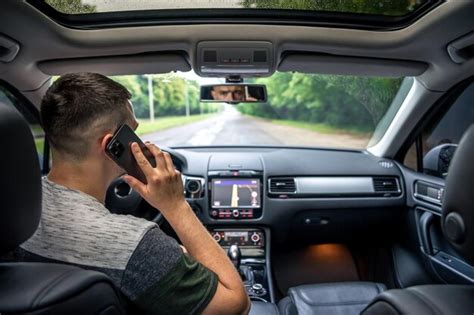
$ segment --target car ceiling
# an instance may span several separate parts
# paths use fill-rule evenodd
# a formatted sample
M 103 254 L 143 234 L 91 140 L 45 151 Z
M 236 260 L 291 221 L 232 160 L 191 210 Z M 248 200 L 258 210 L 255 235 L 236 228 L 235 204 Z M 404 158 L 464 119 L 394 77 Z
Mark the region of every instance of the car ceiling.
M 109 74 L 160 73 L 175 70 L 187 71 L 196 64 L 196 48 L 198 43 L 204 41 L 268 41 L 273 44 L 275 68 L 288 71 L 301 69 L 301 61 L 311 65 L 309 72 L 322 73 L 347 73 L 343 68 L 357 74 L 365 68 L 356 66 L 361 62 L 381 69 L 380 74 L 385 75 L 398 66 L 402 69 L 397 75 L 417 75 L 418 80 L 430 91 L 445 91 L 456 83 L 474 74 L 474 58 L 462 64 L 455 64 L 448 55 L 447 45 L 474 30 L 474 0 L 452 0 L 444 2 L 406 28 L 388 31 L 361 30 L 323 27 L 280 25 L 243 25 L 223 24 L 218 27 L 214 24 L 191 25 L 166 25 L 84 30 L 65 27 L 55 22 L 25 1 L 13 0 L 2 0 L 0 14 L 0 34 L 17 42 L 20 46 L 19 53 L 11 63 L 0 63 L 0 79 L 8 82 L 24 93 L 36 106 L 49 83 L 50 74 L 77 70 L 88 71 L 99 71 Z M 288 52 L 294 52 L 293 59 L 281 61 Z M 368 74 L 378 74 L 375 70 Z

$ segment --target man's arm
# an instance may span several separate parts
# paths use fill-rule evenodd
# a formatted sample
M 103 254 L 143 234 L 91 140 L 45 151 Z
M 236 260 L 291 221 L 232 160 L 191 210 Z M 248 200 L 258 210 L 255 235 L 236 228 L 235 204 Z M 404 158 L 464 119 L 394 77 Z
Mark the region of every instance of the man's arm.
M 182 190 L 182 182 L 180 174 L 175 169 L 169 154 L 162 151 L 152 144 L 147 144 L 148 149 L 152 152 L 156 160 L 156 168 L 152 167 L 145 157 L 137 144 L 133 142 L 132 151 L 138 164 L 147 178 L 147 185 L 128 175 L 123 178 L 134 189 L 148 202 L 154 207 L 159 209 L 175 231 L 191 256 L 218 276 L 219 281 L 216 293 L 204 311 L 204 314 L 224 313 L 235 314 L 249 313 L 250 303 L 239 274 L 222 249 L 207 231 L 195 215 L 184 198 Z

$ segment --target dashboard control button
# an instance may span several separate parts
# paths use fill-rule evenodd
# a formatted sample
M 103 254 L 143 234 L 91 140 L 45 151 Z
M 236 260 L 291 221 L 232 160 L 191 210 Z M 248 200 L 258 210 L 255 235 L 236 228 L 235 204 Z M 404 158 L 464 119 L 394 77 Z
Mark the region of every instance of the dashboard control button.
M 255 233 L 254 232 L 251 236 L 251 240 L 256 243 L 260 241 L 260 237 L 259 234 Z
M 240 214 L 239 210 L 235 209 L 232 211 L 232 216 L 236 218 L 237 218 L 241 215 Z
M 216 241 L 217 242 L 219 243 L 221 240 L 221 236 L 220 234 L 216 232 L 216 233 L 213 234 L 213 237 Z
M 252 289 L 255 294 L 258 295 L 262 295 L 266 292 L 265 291 L 263 287 L 262 284 L 258 283 L 256 283 L 252 285 Z

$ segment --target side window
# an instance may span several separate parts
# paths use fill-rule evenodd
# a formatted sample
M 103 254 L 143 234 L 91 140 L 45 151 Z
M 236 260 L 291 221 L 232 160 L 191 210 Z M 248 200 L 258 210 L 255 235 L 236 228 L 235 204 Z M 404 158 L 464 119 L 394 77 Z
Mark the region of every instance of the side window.
M 45 148 L 45 136 L 42 128 L 39 123 L 39 117 L 27 109 L 26 106 L 5 87 L 0 84 L 0 102 L 13 107 L 17 109 L 24 118 L 26 119 L 30 126 L 34 139 L 41 169 L 43 169 L 43 159 Z
M 474 83 L 471 83 L 451 105 L 449 108 L 436 116 L 429 122 L 407 152 L 404 161 L 404 165 L 413 169 L 417 169 L 424 173 L 440 177 L 444 177 L 447 175 L 450 161 L 462 136 L 469 126 L 474 123 Z

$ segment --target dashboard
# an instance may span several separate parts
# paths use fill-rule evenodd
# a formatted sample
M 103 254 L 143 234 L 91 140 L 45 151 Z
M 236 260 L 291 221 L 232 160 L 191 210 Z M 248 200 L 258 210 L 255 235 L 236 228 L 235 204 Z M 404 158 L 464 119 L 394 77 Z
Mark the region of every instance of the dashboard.
M 184 195 L 204 225 L 212 227 L 269 227 L 273 230 L 272 241 L 283 242 L 295 237 L 309 241 L 338 241 L 342 235 L 354 238 L 373 235 L 374 229 L 384 233 L 394 226 L 401 208 L 405 205 L 403 177 L 399 167 L 395 162 L 374 156 L 364 151 L 298 148 L 260 147 L 188 147 L 186 148 L 169 149 L 176 166 L 183 173 Z M 341 233 L 341 229 L 345 229 L 346 233 Z
M 235 244 L 241 248 L 243 266 L 252 271 L 250 279 L 256 283 L 247 287 L 250 297 L 257 300 L 275 301 L 271 273 L 270 249 L 277 250 L 319 243 L 372 244 L 379 242 L 383 245 L 402 239 L 414 248 L 393 247 L 393 257 L 400 283 L 415 284 L 418 280 L 405 266 L 425 266 L 431 276 L 449 283 L 474 283 L 474 270 L 446 241 L 441 230 L 441 211 L 443 200 L 445 180 L 413 171 L 392 160 L 374 156 L 364 151 L 294 148 L 248 147 L 200 147 L 169 149 L 176 167 L 181 171 L 183 178 L 183 192 L 188 202 L 214 239 L 226 250 Z M 136 207 L 141 198 L 118 179 L 110 188 L 113 212 Z M 418 262 L 421 253 L 423 260 Z
M 170 153 L 176 168 L 182 172 L 184 196 L 193 210 L 215 240 L 226 250 L 237 247 L 242 255 L 240 270 L 248 294 L 252 300 L 275 302 L 274 287 L 272 283 L 270 251 L 277 246 L 338 242 L 348 243 L 366 240 L 385 240 L 399 231 L 406 203 L 406 196 L 401 168 L 396 162 L 374 156 L 364 151 L 294 148 L 252 147 L 192 147 L 188 148 L 164 149 Z M 119 178 L 109 188 L 105 204 L 114 213 L 127 213 L 132 207 L 139 210 L 133 214 L 157 221 L 158 214 Z M 145 217 L 154 212 L 155 218 Z

